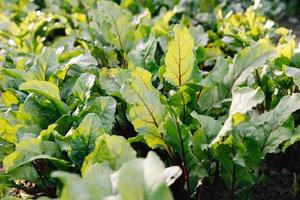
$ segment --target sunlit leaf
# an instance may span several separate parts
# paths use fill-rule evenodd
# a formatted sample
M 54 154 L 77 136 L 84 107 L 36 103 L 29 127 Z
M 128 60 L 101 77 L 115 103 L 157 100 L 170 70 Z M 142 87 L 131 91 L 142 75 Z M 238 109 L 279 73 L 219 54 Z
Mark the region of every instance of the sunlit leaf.
M 164 75 L 165 79 L 172 84 L 180 87 L 186 83 L 190 80 L 194 65 L 195 58 L 193 52 L 194 44 L 194 40 L 190 34 L 187 28 L 179 25 L 176 25 L 173 30 L 175 35 L 174 39 L 169 43 L 168 48 L 166 55 L 165 61 L 166 65 L 166 71 Z

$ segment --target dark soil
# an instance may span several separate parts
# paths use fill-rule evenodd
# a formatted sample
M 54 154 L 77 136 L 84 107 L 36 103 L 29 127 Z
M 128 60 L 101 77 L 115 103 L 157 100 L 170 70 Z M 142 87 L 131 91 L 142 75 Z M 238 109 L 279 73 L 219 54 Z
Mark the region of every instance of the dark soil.
M 256 200 L 300 200 L 300 142 L 291 147 L 284 153 L 269 155 L 262 163 L 260 167 L 266 178 L 260 183 L 255 186 L 252 190 L 252 195 L 251 199 Z
M 261 163 L 259 169 L 263 177 L 262 180 L 251 188 L 251 195 L 250 200 L 300 200 L 300 141 L 287 149 L 285 153 L 280 153 L 267 155 L 265 159 Z M 228 196 L 228 190 L 225 185 L 221 177 L 216 176 L 212 184 L 209 183 L 208 180 L 204 180 L 202 185 L 197 193 L 197 200 L 231 200 L 232 198 Z M 182 196 L 176 196 L 175 199 L 178 200 L 189 199 Z M 173 187 L 172 189 L 178 194 L 179 190 Z M 233 200 L 240 200 L 237 196 Z

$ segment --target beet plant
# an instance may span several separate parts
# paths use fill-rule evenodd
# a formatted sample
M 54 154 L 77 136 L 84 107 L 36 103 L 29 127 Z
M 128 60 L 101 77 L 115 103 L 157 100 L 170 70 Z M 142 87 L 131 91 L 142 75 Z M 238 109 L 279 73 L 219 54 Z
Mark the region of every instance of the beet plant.
M 26 1 L 1 3 L 0 26 L 0 152 L 1 164 L 0 185 L 1 190 L 0 197 L 4 199 L 27 198 L 75 200 L 112 199 L 132 200 L 153 199 L 250 199 L 252 187 L 263 180 L 260 164 L 267 155 L 283 152 L 300 139 L 299 124 L 300 95 L 299 90 L 299 55 L 295 50 L 295 41 L 292 32 L 282 27 L 277 27 L 274 22 L 263 16 L 257 6 L 251 6 L 243 12 L 225 12 L 231 9 L 230 5 L 214 3 L 207 1 L 105 1 Z

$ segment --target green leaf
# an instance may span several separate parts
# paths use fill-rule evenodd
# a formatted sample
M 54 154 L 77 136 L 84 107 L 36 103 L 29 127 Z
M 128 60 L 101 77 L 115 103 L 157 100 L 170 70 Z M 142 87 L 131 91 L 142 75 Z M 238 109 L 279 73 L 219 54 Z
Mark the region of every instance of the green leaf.
M 191 114 L 191 116 L 197 120 L 200 124 L 207 138 L 209 143 L 210 143 L 211 140 L 218 134 L 222 127 L 222 124 L 218 121 L 211 117 L 210 116 L 202 115 L 199 114 L 194 111 Z
M 87 53 L 88 54 L 81 54 L 78 56 L 72 58 L 65 64 L 61 68 L 56 71 L 55 75 L 62 80 L 65 80 L 65 78 L 71 67 L 75 65 L 79 67 L 79 69 L 84 71 L 87 67 L 88 69 L 91 68 L 95 67 L 98 65 L 97 61 L 94 57 Z
M 233 160 L 232 156 L 234 155 L 234 150 L 227 144 L 218 144 L 213 147 L 213 151 L 216 158 L 221 164 L 221 175 L 224 180 L 227 187 L 231 190 L 236 191 L 243 188 L 252 186 L 254 182 L 247 168 L 241 166 L 234 163 Z
M 235 88 L 232 93 L 232 101 L 229 112 L 229 115 L 223 126 L 219 132 L 217 136 L 212 142 L 212 144 L 218 142 L 220 142 L 222 138 L 226 135 L 227 132 L 231 130 L 232 126 L 232 123 L 233 115 L 237 113 L 243 114 L 247 112 L 260 103 L 264 100 L 264 94 L 262 90 L 260 88 L 254 89 L 248 87 L 245 87 L 241 88 Z
M 295 84 L 300 88 L 300 69 L 292 67 L 286 67 L 285 71 L 286 75 L 293 78 Z
M 177 153 L 180 155 L 181 159 L 186 161 L 185 158 L 186 154 L 190 153 L 189 144 L 189 142 L 191 135 L 189 131 L 185 125 L 181 123 L 181 121 L 171 114 L 168 114 L 166 117 L 163 125 L 166 132 L 166 136 L 165 137 L 166 143 L 172 147 L 175 151 Z
M 90 102 L 88 102 L 87 106 L 84 110 L 80 115 L 82 116 L 92 112 L 96 112 L 100 119 L 104 130 L 105 130 L 105 132 L 110 134 L 112 130 L 115 119 L 115 115 L 116 107 L 117 103 L 115 99 L 109 96 L 110 97 L 98 97 L 94 99 Z
M 133 17 L 129 11 L 124 9 L 117 4 L 113 2 L 103 0 L 97 4 L 97 9 L 91 10 L 91 14 L 95 24 L 100 31 L 107 42 L 113 45 L 120 50 L 127 52 L 131 48 L 134 37 L 134 30 L 133 26 L 131 22 Z
M 80 67 L 81 68 L 85 68 L 89 67 L 94 66 L 94 67 L 98 65 L 97 60 L 91 55 L 87 53 L 86 54 L 82 54 L 73 58 L 68 61 L 67 66 L 76 65 Z
M 162 36 L 167 35 L 170 28 L 169 29 L 169 25 L 170 21 L 175 14 L 176 13 L 171 10 L 168 11 L 159 15 L 156 20 L 155 19 L 154 25 L 152 29 L 152 32 L 154 32 L 156 36 Z
M 102 135 L 103 136 L 99 137 L 96 143 L 96 146 L 93 152 L 92 152 L 86 157 L 81 170 L 84 175 L 89 169 L 92 166 L 96 163 L 108 163 L 111 168 L 115 170 L 118 169 L 125 163 L 136 158 L 136 153 L 134 150 L 126 140 L 126 139 L 120 136 L 116 136 Z
M 75 200 L 89 199 L 94 200 L 99 199 L 103 199 L 113 193 L 113 190 L 111 180 L 111 175 L 113 172 L 107 164 L 96 164 L 91 167 L 91 169 L 81 178 L 79 175 L 61 171 L 53 172 L 52 176 L 60 179 L 64 186 L 59 199 L 64 200 L 74 199 Z
M 0 28 L 2 31 L 6 31 L 13 35 L 14 36 L 15 36 L 19 35 L 21 31 L 19 27 L 5 15 L 1 13 L 0 18 Z
M 294 130 L 292 136 L 291 135 L 290 140 L 286 141 L 284 144 L 283 149 L 284 151 L 289 147 L 296 143 L 296 142 L 300 141 L 300 126 L 297 126 Z
M 291 125 L 287 124 L 286 123 L 292 113 L 299 109 L 300 109 L 300 93 L 295 93 L 295 94 L 288 96 L 283 97 L 274 109 L 268 112 L 266 112 L 258 116 L 251 118 L 249 122 L 242 123 L 236 127 L 239 134 L 243 137 L 250 138 L 255 141 L 259 148 L 261 153 L 261 159 L 268 153 L 274 153 L 278 151 L 279 145 L 288 140 L 292 137 L 292 130 Z
M 100 87 L 106 91 L 106 93 L 113 96 L 122 97 L 120 93 L 121 88 L 125 80 L 127 80 L 130 78 L 130 74 L 128 70 L 123 69 L 119 68 L 112 68 L 108 69 L 106 68 L 102 68 L 100 71 L 99 82 L 100 80 Z
M 244 167 L 246 167 L 250 169 L 256 168 L 262 158 L 261 157 L 261 150 L 257 142 L 254 138 L 248 137 L 244 137 L 241 139 L 239 132 L 234 129 L 233 132 L 234 142 L 236 154 L 234 158 L 233 159 L 234 162 Z
M 169 104 L 173 106 L 186 106 L 192 99 L 192 98 L 194 91 L 193 89 L 187 86 L 182 86 L 178 91 L 169 98 Z
M 57 58 L 56 54 L 55 49 L 46 47 L 48 48 L 43 49 L 43 51 L 35 60 L 33 64 L 30 68 L 30 69 L 26 74 L 26 81 L 35 80 L 41 81 L 45 81 L 46 80 L 46 76 L 49 70 L 50 71 L 55 71 L 58 67 L 59 64 Z
M 124 162 L 119 170 L 113 171 L 107 163 L 97 163 L 92 165 L 88 170 L 84 172 L 81 179 L 79 175 L 58 171 L 53 173 L 52 176 L 60 179 L 64 186 L 60 198 L 64 200 L 71 199 L 116 199 L 153 199 L 173 199 L 171 192 L 167 186 L 172 183 L 180 174 L 180 168 L 175 166 L 170 168 L 165 169 L 162 161 L 154 153 L 150 152 L 145 159 L 143 158 L 133 159 Z M 170 176 L 175 177 L 170 179 Z M 114 136 L 108 136 L 112 138 Z
M 171 192 L 168 188 L 164 176 L 164 165 L 157 155 L 151 152 L 150 151 L 145 159 L 138 159 L 131 161 L 127 163 L 121 167 L 118 173 L 117 185 L 119 196 L 124 200 L 153 200 L 160 199 L 169 200 L 173 199 Z M 135 177 L 134 179 L 131 177 Z
M 35 93 L 39 95 L 43 96 L 50 100 L 57 108 L 60 113 L 63 114 L 67 113 L 68 109 L 66 105 L 62 102 L 59 94 L 59 90 L 57 86 L 54 84 L 50 82 L 45 81 L 41 81 L 31 80 L 33 81 L 28 81 L 24 83 L 22 83 L 19 87 L 20 90 L 24 90 L 30 92 Z
M 208 33 L 205 33 L 205 32 L 204 28 L 200 25 L 196 25 L 198 26 L 190 26 L 189 30 L 195 41 L 195 46 L 197 47 L 202 46 L 206 46 L 209 40 L 208 35 Z
M 67 162 L 65 161 L 60 160 L 61 156 L 61 153 L 57 146 L 54 142 L 48 141 L 43 141 L 37 138 L 28 138 L 30 139 L 23 140 L 19 143 L 16 144 L 16 150 L 4 158 L 3 162 L 3 166 L 6 171 L 10 171 L 17 168 L 18 167 L 28 163 L 37 159 L 48 159 L 53 161 L 54 162 L 58 162 L 63 164 L 67 164 Z
M 243 82 L 252 71 L 254 68 L 262 66 L 269 59 L 270 59 L 274 58 L 277 54 L 273 46 L 266 42 L 262 42 L 246 48 L 242 50 L 234 57 L 233 64 L 229 65 L 229 69 L 228 73 L 225 77 L 224 80 L 230 88 L 233 86 L 237 86 Z
M 75 84 L 72 89 L 72 91 L 73 95 L 79 99 L 82 103 L 86 102 L 89 97 L 91 92 L 91 88 L 93 87 L 95 80 L 96 76 L 91 74 L 85 73 L 83 74 L 80 75 L 80 76 L 75 83 Z
M 65 135 L 67 132 L 71 127 L 73 123 L 74 119 L 74 117 L 69 114 L 64 114 L 66 115 L 61 116 L 59 119 L 55 121 L 55 126 L 56 124 L 55 130 L 62 135 Z
M 193 153 L 191 146 L 192 136 L 188 128 L 177 118 L 175 114 L 169 113 L 165 118 L 163 126 L 165 130 L 165 140 L 168 146 L 172 148 L 175 152 L 175 154 L 178 154 L 183 163 L 183 169 L 184 173 L 189 175 L 190 186 L 192 191 L 195 191 L 197 183 L 198 182 L 194 180 L 198 180 L 203 177 L 207 175 L 207 173 L 203 167 L 201 161 L 204 158 L 200 158 L 201 160 L 198 160 L 196 156 Z
M 221 101 L 225 96 L 222 94 L 220 93 L 226 91 L 226 88 L 216 87 L 218 86 L 211 86 L 213 87 L 209 87 L 203 88 L 200 92 L 199 97 L 197 103 L 198 104 L 200 109 L 203 110 L 210 110 L 213 108 L 217 107 L 221 107 Z M 223 91 L 220 91 L 221 90 Z
M 42 98 L 40 98 L 36 95 L 32 94 L 29 94 L 25 100 L 24 105 L 23 103 L 24 107 L 23 111 L 30 117 L 31 124 L 39 125 L 42 129 L 47 128 L 48 125 L 56 121 L 60 114 L 57 111 L 57 110 L 56 106 L 46 99 Z
M 100 119 L 97 114 L 93 113 L 88 113 L 84 118 L 77 129 L 75 131 L 74 129 L 65 136 L 68 137 L 66 138 L 71 137 L 69 154 L 70 158 L 75 164 L 79 165 L 83 162 L 85 157 L 95 149 L 95 143 L 97 138 L 105 133 L 103 129 L 102 123 Z
M 0 163 L 2 163 L 3 159 L 9 154 L 13 152 L 15 149 L 15 145 L 13 143 L 9 142 L 8 141 L 1 138 L 0 139 L 0 144 L 1 148 L 0 153 Z
M 219 48 L 211 47 L 209 48 L 205 48 L 205 64 L 207 63 L 208 65 L 212 63 L 219 58 L 224 56 L 224 55 L 221 49 Z
M 190 109 L 191 109 L 188 103 L 196 101 L 195 100 L 195 91 L 191 88 L 187 86 L 181 86 L 178 91 L 169 98 L 169 105 L 173 106 L 176 108 L 176 112 L 179 113 L 180 113 L 181 118 L 184 123 L 186 122 L 189 116 L 188 115 Z
M 216 62 L 215 66 L 214 67 L 206 76 L 201 82 L 201 85 L 205 87 L 213 87 L 224 83 L 224 78 L 228 72 L 229 66 L 230 65 L 229 60 L 228 60 L 223 57 L 219 57 Z
M 193 135 L 191 139 L 191 144 L 194 155 L 196 156 L 198 160 L 202 162 L 204 168 L 209 172 L 213 169 L 213 166 L 211 165 L 213 157 L 212 154 L 211 149 L 209 145 L 214 138 L 215 138 L 222 126 L 222 124 L 218 121 L 209 116 L 201 115 L 197 114 L 195 111 L 191 113 L 192 117 L 196 119 L 199 123 L 197 131 L 193 133 Z
M 17 180 L 24 180 L 28 181 L 33 182 L 38 186 L 43 187 L 43 183 L 40 178 L 35 168 L 33 167 L 32 162 L 28 162 L 28 163 L 18 167 L 12 170 L 5 174 L 11 181 L 17 182 Z M 19 188 L 17 184 L 15 184 L 15 188 Z M 46 174 L 47 173 L 43 174 L 46 175 Z M 48 181 L 47 182 L 48 184 Z
M 164 78 L 173 85 L 180 87 L 189 81 L 191 77 L 193 71 L 195 58 L 193 51 L 194 45 L 194 41 L 187 28 L 179 25 L 176 25 L 173 30 L 175 34 L 174 38 L 168 45 L 168 50 L 165 57 L 166 71 L 164 74 Z
M 133 49 L 128 53 L 128 57 L 127 58 L 129 63 L 132 63 L 137 66 L 142 67 L 146 69 L 151 71 L 152 65 L 156 65 L 154 56 L 155 54 L 157 43 L 156 38 L 152 35 L 150 35 L 149 38 L 144 39 L 139 41 Z

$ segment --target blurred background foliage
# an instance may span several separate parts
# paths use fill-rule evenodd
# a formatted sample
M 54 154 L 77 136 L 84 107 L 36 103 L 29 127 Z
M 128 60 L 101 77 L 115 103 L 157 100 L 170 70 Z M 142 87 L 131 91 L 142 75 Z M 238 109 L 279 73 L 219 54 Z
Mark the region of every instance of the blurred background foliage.
M 300 11 L 300 1 L 298 0 L 230 0 L 113 0 L 113 1 L 124 5 L 124 7 L 129 7 L 133 11 L 138 11 L 142 7 L 148 7 L 152 14 L 154 14 L 158 12 L 160 8 L 164 7 L 168 8 L 178 4 L 188 4 L 197 5 L 191 9 L 198 10 L 199 7 L 202 12 L 210 12 L 214 10 L 217 6 L 224 6 L 227 10 L 240 11 L 244 10 L 248 7 L 254 3 L 254 1 L 262 3 L 261 9 L 264 13 L 273 18 L 277 20 L 284 18 L 292 18 L 290 22 L 296 22 Z M 71 12 L 75 9 L 80 9 L 86 5 L 90 5 L 98 1 L 96 0 L 0 0 L 0 6 L 3 8 L 8 8 L 6 12 L 10 12 L 13 10 L 18 11 L 18 16 L 16 16 L 16 20 L 20 19 L 24 14 L 26 12 L 34 10 L 40 10 L 44 9 L 57 10 L 60 8 L 64 8 L 66 12 Z
M 225 13 L 230 11 L 237 12 L 242 11 L 254 4 L 260 5 L 259 10 L 264 14 L 277 22 L 288 23 L 291 25 L 295 25 L 299 22 L 300 8 L 300 0 L 112 0 L 130 9 L 134 13 L 138 13 L 144 7 L 148 8 L 153 16 L 158 15 L 162 10 L 166 10 L 179 5 L 185 8 L 191 9 L 191 12 L 185 12 L 194 15 L 199 15 L 199 8 L 202 13 L 213 13 L 216 8 L 222 7 Z M 25 17 L 28 12 L 36 10 L 40 10 L 57 11 L 62 9 L 67 13 L 84 12 L 86 7 L 96 3 L 98 0 L 0 0 L 0 7 L 6 11 L 5 15 L 14 15 L 15 22 L 20 22 Z

